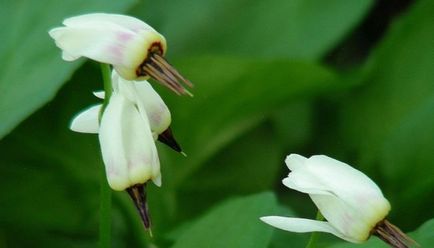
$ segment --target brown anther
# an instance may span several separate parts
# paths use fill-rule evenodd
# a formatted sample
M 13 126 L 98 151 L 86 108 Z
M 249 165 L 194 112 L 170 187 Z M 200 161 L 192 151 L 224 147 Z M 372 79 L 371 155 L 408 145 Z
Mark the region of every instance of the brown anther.
M 162 57 L 163 52 L 160 44 L 153 44 L 149 50 L 149 55 L 139 67 L 136 71 L 137 76 L 149 76 L 163 85 L 167 87 L 179 95 L 187 94 L 188 95 L 192 95 L 185 88 L 182 84 L 183 83 L 189 87 L 193 87 L 193 84 L 182 76 L 181 76 L 179 72 Z
M 397 227 L 389 222 L 389 221 L 385 219 L 377 223 L 377 224 L 372 231 L 372 234 L 378 237 L 388 244 L 392 247 L 397 248 L 407 248 L 415 246 L 419 247 L 419 244 L 404 233 Z

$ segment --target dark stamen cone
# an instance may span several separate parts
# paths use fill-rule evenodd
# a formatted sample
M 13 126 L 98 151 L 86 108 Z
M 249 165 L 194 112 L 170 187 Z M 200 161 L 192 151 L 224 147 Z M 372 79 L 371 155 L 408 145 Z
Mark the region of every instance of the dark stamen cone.
M 397 248 L 407 248 L 417 246 L 415 247 L 420 247 L 418 243 L 409 237 L 404 233 L 397 227 L 389 222 L 388 220 L 384 219 L 384 220 L 378 223 L 374 228 L 372 234 L 378 237 L 388 244 L 392 247 Z
M 177 94 L 180 95 L 186 94 L 192 96 L 192 94 L 180 83 L 183 83 L 189 87 L 193 87 L 193 84 L 182 76 L 181 74 L 160 55 L 156 52 L 150 53 L 150 55 L 140 67 L 137 72 L 138 76 L 143 76 L 147 75 L 173 91 Z
M 147 205 L 146 194 L 146 184 L 138 184 L 126 189 L 128 193 L 129 194 L 133 201 L 139 213 L 143 223 L 146 230 L 149 230 L 151 237 L 152 235 L 151 228 L 150 230 L 151 225 L 148 207 Z
M 165 144 L 174 150 L 180 153 L 182 153 L 182 150 L 180 146 L 175 139 L 172 133 L 172 131 L 170 127 L 158 136 L 158 141 L 159 141 Z

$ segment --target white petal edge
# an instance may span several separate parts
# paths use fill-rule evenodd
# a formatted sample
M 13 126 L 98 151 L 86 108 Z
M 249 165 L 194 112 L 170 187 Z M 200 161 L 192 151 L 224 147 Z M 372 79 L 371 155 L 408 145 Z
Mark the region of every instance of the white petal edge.
M 142 29 L 149 29 L 154 30 L 153 28 L 141 20 L 134 17 L 123 15 L 118 14 L 100 13 L 93 13 L 91 14 L 86 14 L 65 19 L 63 22 L 64 25 L 69 26 L 84 26 L 89 25 L 89 22 L 104 22 L 115 23 L 119 25 L 129 29 L 135 31 Z
M 91 107 L 81 112 L 73 118 L 73 119 L 70 125 L 70 129 L 73 131 L 83 133 L 90 133 L 94 134 L 98 133 L 99 128 L 99 124 L 98 119 L 100 110 L 102 105 L 100 104 Z
M 93 94 L 94 96 L 100 99 L 104 99 L 105 97 L 105 91 L 94 91 Z
M 300 192 L 310 194 L 329 195 L 333 195 L 333 193 L 329 191 L 328 190 L 328 189 L 316 181 L 311 179 L 312 178 L 308 175 L 301 173 L 291 172 L 288 177 L 283 179 L 282 182 L 286 187 L 296 190 Z
M 360 243 L 360 241 L 355 240 L 345 236 L 337 230 L 331 226 L 328 222 L 308 219 L 300 218 L 296 218 L 276 216 L 266 216 L 259 219 L 267 224 L 282 230 L 299 233 L 314 232 L 321 232 L 330 233 L 340 238 L 353 243 Z
M 298 154 L 291 154 L 286 157 L 285 162 L 288 168 L 292 171 L 299 169 L 302 169 L 307 160 L 307 158 Z

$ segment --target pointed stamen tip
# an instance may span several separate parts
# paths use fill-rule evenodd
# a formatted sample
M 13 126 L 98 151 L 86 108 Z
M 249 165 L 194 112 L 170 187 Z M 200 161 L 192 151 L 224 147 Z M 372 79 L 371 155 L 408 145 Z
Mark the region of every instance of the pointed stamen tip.
M 181 151 L 180 154 L 181 154 L 185 157 L 187 157 L 187 154 L 185 152 Z
M 194 96 L 191 92 L 184 88 L 183 90 L 185 94 L 191 97 L 195 97 Z

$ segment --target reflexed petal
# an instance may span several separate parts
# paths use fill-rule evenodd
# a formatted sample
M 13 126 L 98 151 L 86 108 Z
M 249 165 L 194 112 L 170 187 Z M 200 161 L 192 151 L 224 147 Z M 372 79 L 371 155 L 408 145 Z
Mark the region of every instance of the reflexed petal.
M 283 179 L 282 183 L 289 188 L 296 190 L 303 193 L 311 194 L 315 194 L 332 195 L 333 193 L 324 185 L 309 174 L 304 173 L 295 171 L 289 174 L 288 177 Z
M 166 130 L 170 126 L 171 120 L 171 115 L 169 109 L 160 96 L 147 81 L 142 82 L 136 82 L 134 83 L 139 101 L 141 101 L 145 109 L 149 119 L 152 130 L 160 134 Z
M 358 207 L 351 206 L 337 197 L 336 196 L 318 195 L 311 194 L 310 197 L 326 219 L 327 219 L 329 223 L 346 236 L 352 238 L 361 242 L 369 238 L 371 231 L 377 223 L 385 218 L 389 210 L 384 208 L 371 209 L 369 205 L 372 204 L 369 200 L 365 203 L 361 203 Z M 366 214 L 368 208 L 369 212 L 370 213 Z
M 136 38 L 134 33 L 120 26 L 113 24 L 106 24 L 99 23 L 98 25 L 82 27 L 61 27 L 52 29 L 49 33 L 52 38 L 55 39 L 56 45 L 64 51 L 64 57 L 72 59 L 82 57 L 80 56 L 87 57 L 102 63 L 128 65 L 125 58 L 125 49 Z
M 375 183 L 363 173 L 342 162 L 323 155 L 316 155 L 306 160 L 305 164 L 302 166 L 293 167 L 293 171 L 289 173 L 288 179 L 285 179 L 287 185 L 291 185 L 291 187 L 302 192 L 319 194 L 321 192 L 329 192 L 351 205 L 358 206 L 360 202 L 375 200 L 383 200 L 384 198 L 381 191 Z M 357 195 L 360 199 L 355 199 L 353 195 Z
M 130 182 L 128 172 L 128 163 L 125 154 L 123 144 L 124 142 L 122 133 L 124 112 L 132 106 L 123 97 L 117 94 L 113 94 L 110 99 L 109 103 L 104 112 L 101 121 L 99 138 L 103 160 L 106 168 L 106 173 L 109 185 L 112 189 L 120 191 L 130 187 Z
M 330 233 L 342 239 L 355 243 L 359 243 L 359 241 L 353 239 L 345 236 L 337 230 L 333 228 L 330 224 L 324 221 L 320 221 L 301 218 L 292 218 L 276 216 L 267 216 L 265 217 L 261 217 L 260 220 L 274 227 L 287 231 L 299 233 L 314 232 L 323 232 Z
M 142 118 L 134 104 L 120 94 L 114 93 L 102 117 L 99 137 L 108 180 L 111 187 L 116 190 L 123 190 L 135 184 L 142 184 L 151 179 L 155 179 L 160 176 L 159 161 L 158 155 L 148 122 L 147 120 Z
M 70 61 L 75 60 L 81 57 L 86 57 L 103 63 L 112 64 L 114 69 L 124 78 L 130 80 L 138 79 L 143 80 L 150 77 L 146 75 L 137 76 L 137 69 L 145 60 L 148 56 L 149 50 L 155 46 L 159 46 L 163 56 L 167 48 L 166 41 L 164 37 L 149 26 L 143 22 L 133 17 L 111 14 L 98 13 L 85 15 L 69 18 L 64 21 L 65 27 L 55 28 L 49 31 L 50 36 L 55 40 L 57 46 L 63 50 L 62 56 L 64 60 Z
M 159 159 L 156 147 L 146 115 L 142 116 L 139 112 L 136 107 L 132 108 L 125 114 L 124 119 L 125 124 L 123 132 L 124 140 L 124 147 L 127 159 L 128 159 L 129 175 L 132 185 L 144 183 L 150 179 L 154 179 L 160 177 L 160 168 Z
M 149 120 L 152 131 L 160 134 L 166 130 L 170 126 L 171 120 L 171 116 L 170 112 L 168 108 L 160 96 L 146 80 L 142 81 L 130 81 L 120 78 L 117 74 L 112 76 L 114 82 L 117 82 L 119 88 L 119 92 L 138 105 L 140 111 L 146 113 L 147 117 Z
M 296 154 L 291 154 L 286 157 L 285 162 L 289 169 L 292 171 L 299 169 L 304 166 L 307 160 L 307 158 L 303 156 Z
M 84 133 L 98 133 L 99 126 L 98 119 L 100 110 L 102 105 L 100 103 L 99 105 L 93 106 L 81 112 L 73 118 L 72 122 L 71 123 L 70 128 L 72 131 Z
M 100 99 L 104 99 L 105 97 L 105 91 L 95 91 L 94 90 L 93 95 Z
M 64 20 L 63 24 L 67 26 L 84 26 L 89 25 L 90 22 L 106 22 L 115 23 L 128 29 L 135 31 L 142 29 L 147 29 L 154 30 L 153 28 L 144 22 L 136 18 L 129 16 L 116 14 L 100 13 L 94 13 L 88 14 L 68 18 Z
M 152 180 L 155 185 L 159 187 L 161 187 L 162 182 L 161 173 L 159 173 L 158 176 L 154 177 Z

